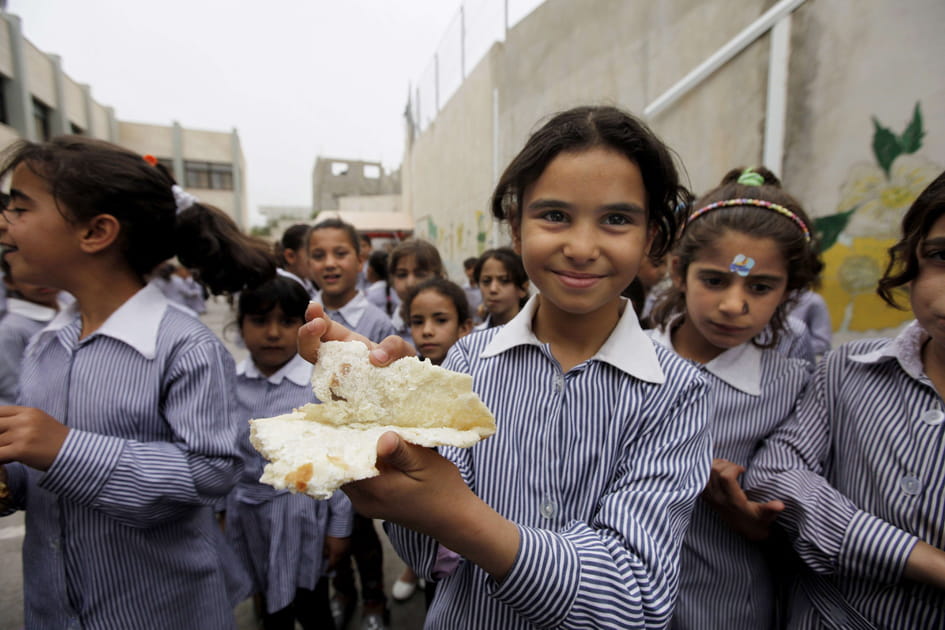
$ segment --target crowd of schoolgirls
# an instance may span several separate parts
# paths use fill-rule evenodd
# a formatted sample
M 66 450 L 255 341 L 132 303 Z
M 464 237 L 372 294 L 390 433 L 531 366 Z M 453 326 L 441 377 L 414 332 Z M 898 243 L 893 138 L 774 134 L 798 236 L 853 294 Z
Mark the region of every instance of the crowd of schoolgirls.
M 831 349 L 816 288 L 822 267 L 810 215 L 765 167 L 735 168 L 695 200 L 683 186 L 671 151 L 638 119 L 613 107 L 578 107 L 548 118 L 505 169 L 490 200 L 494 219 L 508 224 L 512 243 L 464 260 L 464 283 L 451 283 L 435 246 L 414 238 L 383 252 L 339 219 L 291 227 L 272 248 L 243 234 L 223 213 L 185 193 L 159 163 L 103 142 L 67 136 L 44 143 L 17 142 L 3 153 L 0 174 L 9 182 L 0 225 L 5 297 L 0 328 L 0 516 L 26 509 L 23 572 L 26 628 L 234 628 L 233 606 L 251 595 L 264 628 L 391 627 L 375 518 L 408 566 L 391 593 L 399 601 L 426 583 L 428 628 L 945 628 L 945 173 L 929 184 L 909 210 L 877 291 L 891 306 L 911 309 L 916 320 L 894 338 L 861 340 Z M 325 339 L 360 339 L 372 345 L 378 366 L 411 354 L 472 376 L 474 389 L 496 416 L 498 433 L 470 449 L 415 447 L 389 432 L 377 442 L 380 476 L 348 485 L 326 502 L 278 491 L 257 482 L 265 463 L 249 444 L 247 419 L 278 414 L 311 401 L 311 362 Z M 193 311 L 168 296 L 169 260 L 194 273 L 208 293 L 234 295 L 235 321 L 250 356 L 238 365 Z

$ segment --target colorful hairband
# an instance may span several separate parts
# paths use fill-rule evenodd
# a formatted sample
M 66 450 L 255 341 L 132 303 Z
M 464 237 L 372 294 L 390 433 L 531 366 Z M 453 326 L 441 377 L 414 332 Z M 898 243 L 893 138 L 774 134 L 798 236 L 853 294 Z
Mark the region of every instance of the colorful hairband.
M 748 198 L 740 198 L 719 201 L 707 205 L 693 212 L 688 218 L 687 223 L 710 211 L 725 207 L 740 206 L 753 206 L 765 208 L 778 213 L 792 220 L 802 231 L 807 242 L 811 242 L 811 232 L 803 220 L 796 214 L 789 209 L 779 204 L 760 199 Z

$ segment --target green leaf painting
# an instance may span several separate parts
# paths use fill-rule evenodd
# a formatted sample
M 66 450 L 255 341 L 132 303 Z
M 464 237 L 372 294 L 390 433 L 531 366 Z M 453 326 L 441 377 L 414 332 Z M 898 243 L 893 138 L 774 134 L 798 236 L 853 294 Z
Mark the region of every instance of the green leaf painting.
M 852 214 L 854 213 L 858 206 L 855 206 L 849 210 L 835 214 L 814 218 L 814 230 L 821 251 L 825 251 L 833 246 L 839 236 L 845 228 Z
M 873 116 L 874 130 L 872 145 L 873 151 L 878 163 L 888 178 L 893 161 L 900 155 L 915 153 L 921 146 L 921 142 L 924 135 L 923 123 L 920 106 L 918 101 L 914 108 L 913 115 L 911 120 L 902 134 L 898 135 L 883 125 Z

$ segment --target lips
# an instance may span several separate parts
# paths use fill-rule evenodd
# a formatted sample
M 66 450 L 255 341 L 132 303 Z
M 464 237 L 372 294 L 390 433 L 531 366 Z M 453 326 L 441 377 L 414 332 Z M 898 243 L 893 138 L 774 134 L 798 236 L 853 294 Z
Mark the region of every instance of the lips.
M 743 334 L 746 329 L 745 327 L 741 327 L 731 326 L 721 324 L 714 322 L 709 322 L 710 326 L 722 334 L 732 336 Z
M 551 271 L 558 277 L 562 284 L 569 288 L 582 289 L 591 287 L 605 277 L 604 275 L 586 273 L 571 271 Z

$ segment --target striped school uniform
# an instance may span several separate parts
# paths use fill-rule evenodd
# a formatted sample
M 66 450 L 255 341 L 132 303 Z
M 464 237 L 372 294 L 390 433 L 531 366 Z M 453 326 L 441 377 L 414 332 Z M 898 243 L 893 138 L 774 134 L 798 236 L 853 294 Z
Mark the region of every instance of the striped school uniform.
M 669 621 L 677 591 L 679 551 L 694 501 L 707 481 L 712 447 L 706 427 L 708 412 L 705 381 L 695 368 L 646 338 L 629 303 L 615 329 L 595 356 L 563 374 L 548 345 L 538 341 L 530 327 L 538 299 L 533 297 L 509 324 L 463 337 L 451 348 L 444 367 L 472 375 L 474 389 L 495 415 L 498 433 L 469 449 L 442 448 L 443 454 L 456 463 L 471 491 L 519 527 L 522 541 L 512 569 L 500 585 L 474 564 L 466 562 L 437 584 L 435 599 L 427 615 L 426 628 L 504 628 L 560 627 L 663 628 Z M 420 576 L 429 580 L 436 555 L 437 541 L 393 524 L 386 525 L 395 548 Z
M 247 585 L 215 519 L 213 507 L 235 484 L 240 466 L 233 409 L 235 371 L 232 359 L 218 339 L 202 323 L 172 306 L 156 287 L 147 286 L 130 298 L 96 331 L 80 341 L 81 321 L 74 305 L 64 310 L 31 343 L 24 357 L 20 404 L 40 409 L 71 429 L 52 466 L 45 473 L 17 463 L 6 465 L 15 507 L 28 510 L 23 553 L 25 620 L 27 628 L 146 629 L 187 628 L 200 619 L 200 628 L 234 628 L 233 605 L 248 593 Z
M 758 500 L 783 499 L 787 508 L 778 518 L 809 570 L 801 577 L 791 609 L 789 628 L 849 627 L 854 628 L 945 628 L 945 592 L 901 578 L 905 563 L 918 539 L 945 550 L 945 405 L 922 368 L 921 350 L 929 335 L 914 321 L 895 338 L 854 341 L 825 355 L 795 416 L 767 440 L 745 480 L 751 498 Z
M 399 334 L 385 312 L 369 302 L 365 295 L 360 290 L 353 298 L 338 310 L 330 310 L 326 307 L 325 312 L 331 320 L 338 322 L 350 330 L 362 335 L 375 342 L 379 342 L 386 337 Z
M 0 315 L 0 405 L 15 405 L 23 355 L 30 339 L 47 325 L 55 316 L 57 312 L 55 309 L 21 299 L 10 297 L 7 302 L 8 312 L 4 315 Z
M 681 555 L 679 596 L 671 628 L 697 630 L 764 629 L 776 627 L 776 588 L 771 563 L 774 559 L 763 544 L 750 541 L 729 527 L 708 504 L 700 499 L 696 504 Z M 786 358 L 775 350 L 763 350 L 748 342 L 724 352 L 706 364 L 698 366 L 705 374 L 710 383 L 713 406 L 709 422 L 713 440 L 713 456 L 749 468 L 763 438 L 776 429 L 792 412 L 809 379 L 809 364 L 803 360 Z M 662 345 L 673 350 L 669 331 L 652 330 L 648 333 Z
M 297 355 L 269 378 L 262 375 L 249 357 L 237 367 L 237 406 L 241 429 L 240 448 L 243 458 L 243 473 L 227 504 L 226 534 L 247 571 L 253 577 L 254 591 L 264 595 L 268 613 L 272 613 L 287 607 L 295 598 L 297 589 L 313 590 L 323 574 L 324 536 L 347 537 L 351 532 L 352 507 L 346 495 L 339 491 L 326 501 L 317 501 L 307 496 L 278 490 L 258 481 L 267 462 L 250 443 L 248 420 L 279 415 L 316 400 L 311 387 L 312 365 Z

